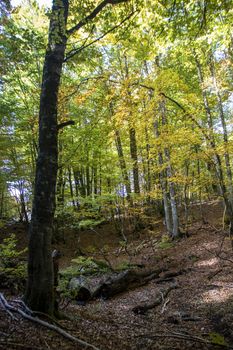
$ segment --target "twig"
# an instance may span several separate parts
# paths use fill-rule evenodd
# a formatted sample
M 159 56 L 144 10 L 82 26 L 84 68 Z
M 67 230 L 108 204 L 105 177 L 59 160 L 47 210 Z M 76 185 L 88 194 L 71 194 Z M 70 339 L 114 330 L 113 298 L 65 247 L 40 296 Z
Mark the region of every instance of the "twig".
M 159 296 L 157 297 L 153 303 L 146 303 L 139 305 L 138 305 L 131 310 L 136 314 L 144 314 L 149 310 L 153 308 L 154 308 L 162 303 L 165 297 L 167 297 L 167 296 L 171 290 L 179 288 L 177 287 L 179 286 L 175 283 L 173 284 L 167 288 L 159 292 Z
M 166 309 L 166 307 L 170 301 L 169 297 L 164 303 L 161 310 L 161 314 L 163 314 Z
M 40 347 L 38 347 L 30 345 L 23 344 L 10 341 L 6 341 L 0 340 L 0 347 L 2 347 L 4 349 L 8 349 L 8 344 L 9 346 L 12 345 L 10 346 L 21 348 L 23 350 L 44 350 L 44 348 Z
M 218 269 L 218 270 L 208 275 L 210 276 L 206 277 L 209 279 L 207 280 L 210 280 L 218 274 L 222 272 L 222 269 Z
M 0 336 L 9 337 L 11 335 L 2 331 L 0 331 Z

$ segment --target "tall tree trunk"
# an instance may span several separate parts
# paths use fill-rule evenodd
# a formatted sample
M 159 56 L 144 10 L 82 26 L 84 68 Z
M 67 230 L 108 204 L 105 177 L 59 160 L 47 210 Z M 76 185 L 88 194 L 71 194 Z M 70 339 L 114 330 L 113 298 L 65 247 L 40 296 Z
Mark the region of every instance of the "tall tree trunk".
M 194 53 L 200 85 L 201 85 L 202 96 L 207 118 L 208 125 L 210 132 L 209 139 L 207 141 L 214 152 L 214 160 L 216 168 L 216 173 L 219 183 L 220 193 L 223 198 L 226 207 L 226 211 L 230 221 L 230 230 L 233 235 L 233 207 L 232 200 L 229 200 L 229 196 L 225 182 L 223 171 L 221 158 L 216 149 L 216 145 L 214 136 L 213 121 L 212 115 L 206 91 L 203 88 L 204 79 L 201 65 L 198 59 L 196 54 Z M 223 111 L 221 97 L 217 84 L 213 63 L 210 59 L 210 69 L 213 81 L 216 91 L 216 95 L 218 95 L 218 102 L 219 106 L 220 116 L 224 133 L 224 141 L 226 145 L 228 141 L 224 114 Z M 231 179 L 229 182 L 231 187 L 230 196 L 232 193 L 232 177 L 230 165 L 229 161 L 229 157 L 225 155 L 225 160 L 227 168 L 229 169 L 227 174 L 228 176 L 228 180 Z
M 134 192 L 138 194 L 140 193 L 139 178 L 138 160 L 137 149 L 137 145 L 135 128 L 131 127 L 130 128 L 129 132 L 130 138 L 130 150 L 131 158 L 133 161 L 133 170 L 134 188 Z
M 213 121 L 211 110 L 209 104 L 208 98 L 206 92 L 203 88 L 204 79 L 200 62 L 195 53 L 195 59 L 197 67 L 198 74 L 199 80 L 201 87 L 204 105 L 206 113 L 208 125 L 210 132 L 209 143 L 210 147 L 214 150 L 214 158 L 216 169 L 216 174 L 219 181 L 220 193 L 223 198 L 226 207 L 226 211 L 231 223 L 231 230 L 233 233 L 233 207 L 232 200 L 229 200 L 229 196 L 225 182 L 223 171 L 221 158 L 216 149 L 216 145 L 214 136 Z M 217 84 L 214 67 L 213 68 L 213 63 L 211 60 L 210 64 L 210 68 L 212 77 L 218 98 L 218 103 L 220 104 L 219 108 L 220 112 L 220 117 L 224 133 L 224 141 L 227 145 L 228 139 L 225 121 L 222 105 L 221 96 Z M 228 156 L 225 155 L 225 159 L 228 170 L 228 180 L 230 180 L 231 194 L 232 192 L 232 177 L 230 165 L 229 160 L 229 153 Z
M 147 169 L 146 184 L 146 188 L 147 192 L 150 192 L 151 190 L 151 174 L 150 172 L 151 168 L 150 163 L 150 147 L 148 131 L 147 126 L 145 129 L 146 146 L 146 155 Z
M 171 210 L 167 187 L 167 182 L 164 170 L 162 170 L 161 169 L 159 178 L 160 180 L 160 184 L 162 189 L 163 199 L 164 210 L 165 216 L 165 220 L 167 231 L 170 234 L 168 235 L 172 235 L 172 223 Z M 162 152 L 160 150 L 158 153 L 158 159 L 160 167 L 163 168 L 164 163 L 163 158 Z M 155 135 L 158 139 L 159 135 L 159 127 L 157 119 L 154 123 L 154 127 Z
M 64 192 L 65 182 L 63 174 L 63 169 L 62 165 L 61 165 L 58 172 L 57 186 L 56 190 L 57 202 L 57 208 L 60 210 L 58 211 L 62 211 L 64 207 Z
M 179 234 L 179 222 L 177 206 L 176 195 L 175 185 L 173 181 L 171 180 L 173 176 L 173 172 L 171 164 L 170 154 L 170 150 L 166 147 L 164 149 L 165 158 L 167 163 L 167 177 L 170 195 L 170 199 L 172 216 L 172 236 L 176 238 Z M 164 99 L 162 99 L 160 104 L 160 108 L 162 117 L 162 125 L 166 125 L 167 123 L 166 108 Z
M 20 199 L 21 213 L 27 225 L 29 224 L 29 221 L 27 211 L 25 200 L 24 189 L 22 186 L 24 185 L 22 183 L 20 190 Z
M 72 168 L 68 167 L 68 178 L 69 182 L 70 192 L 72 202 L 74 209 L 76 206 L 75 200 L 74 198 L 74 194 L 72 180 L 72 174 L 71 169 Z
M 126 163 L 124 157 L 122 145 L 120 135 L 119 130 L 115 130 L 115 138 L 116 146 L 118 154 L 120 166 L 124 183 L 124 184 L 126 188 L 127 195 L 127 199 L 128 201 L 132 200 L 130 198 L 131 191 L 130 182 L 126 166 Z
M 93 169 L 93 191 L 94 195 L 97 195 L 98 193 L 98 178 L 97 167 L 98 166 L 94 165 L 92 171 Z
M 84 177 L 84 172 L 82 167 L 80 171 L 80 169 L 73 169 L 74 176 L 76 189 L 77 193 L 79 192 L 82 197 L 85 197 L 86 195 L 86 191 Z
M 53 0 L 52 12 L 50 22 L 48 45 L 46 52 L 43 70 L 42 85 L 40 100 L 39 123 L 39 148 L 36 169 L 35 187 L 30 232 L 28 271 L 28 280 L 25 298 L 27 304 L 32 310 L 39 311 L 49 314 L 53 314 L 54 308 L 53 273 L 51 251 L 51 245 L 53 222 L 55 207 L 55 201 L 56 181 L 58 164 L 57 129 L 57 114 L 58 94 L 67 39 L 66 32 L 66 28 L 69 0 Z
M 90 173 L 90 169 L 88 164 L 86 167 L 86 194 L 88 197 L 91 193 L 91 188 Z
M 224 150 L 224 157 L 225 161 L 227 178 L 228 180 L 229 198 L 231 204 L 232 210 L 233 212 L 233 192 L 232 173 L 230 161 L 230 158 L 228 150 L 228 135 L 225 118 L 223 107 L 222 99 L 220 90 L 218 86 L 214 64 L 214 58 L 212 54 L 210 57 L 210 69 L 214 87 L 218 103 L 219 114 L 221 122 L 223 132 Z
M 138 162 L 137 147 L 136 133 L 135 129 L 133 125 L 132 116 L 133 118 L 132 111 L 132 106 L 131 99 L 132 101 L 131 92 L 128 86 L 127 92 L 128 98 L 129 111 L 130 109 L 129 116 L 129 128 L 130 148 L 130 152 L 131 158 L 133 162 L 133 170 L 134 188 L 134 192 L 138 194 L 140 193 L 139 176 Z M 125 61 L 125 65 L 126 79 L 129 79 L 129 71 L 127 58 L 128 57 L 124 56 Z

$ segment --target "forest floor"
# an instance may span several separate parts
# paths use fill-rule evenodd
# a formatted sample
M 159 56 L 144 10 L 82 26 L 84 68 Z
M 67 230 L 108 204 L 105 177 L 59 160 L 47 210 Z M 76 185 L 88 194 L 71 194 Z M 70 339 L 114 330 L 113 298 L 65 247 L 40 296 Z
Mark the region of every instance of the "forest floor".
M 227 348 L 226 343 L 233 347 L 233 260 L 230 239 L 222 228 L 222 207 L 216 202 L 204 206 L 205 224 L 197 219 L 189 229 L 189 237 L 185 237 L 167 246 L 152 247 L 153 243 L 161 238 L 163 228 L 161 223 L 156 224 L 148 230 L 144 230 L 136 237 L 130 237 L 129 249 L 133 254 L 120 253 L 119 237 L 113 236 L 108 225 L 102 227 L 99 232 L 102 236 L 101 245 L 108 245 L 113 266 L 117 261 L 128 259 L 154 269 L 158 267 L 164 269 L 159 278 L 151 281 L 146 285 L 127 291 L 108 300 L 97 300 L 89 302 L 84 306 L 79 305 L 75 302 L 70 303 L 64 311 L 73 319 L 59 321 L 60 326 L 74 336 L 94 345 L 101 350 L 163 349 L 168 350 L 183 349 L 212 349 Z M 13 320 L 0 305 L 0 349 L 82 349 L 84 348 L 50 330 L 26 320 L 17 314 L 17 320 Z M 78 245 L 84 250 L 98 241 L 93 232 L 82 232 L 76 242 L 73 236 L 65 245 L 58 248 L 63 250 L 64 255 L 61 266 L 67 266 Z M 162 295 L 162 303 L 148 311 L 143 315 L 135 315 L 132 310 L 135 306 L 147 302 L 152 303 L 158 296 Z M 176 281 L 178 288 L 171 290 L 167 297 L 163 297 L 162 291 Z M 164 272 L 179 273 L 176 277 L 163 281 Z M 22 229 L 11 227 L 9 234 L 13 231 L 18 235 L 25 235 Z M 17 296 L 11 294 L 6 290 L 1 290 L 9 301 Z M 201 338 L 213 344 L 202 343 Z M 22 247 L 26 241 L 21 239 Z M 5 234 L 4 229 L 1 234 Z

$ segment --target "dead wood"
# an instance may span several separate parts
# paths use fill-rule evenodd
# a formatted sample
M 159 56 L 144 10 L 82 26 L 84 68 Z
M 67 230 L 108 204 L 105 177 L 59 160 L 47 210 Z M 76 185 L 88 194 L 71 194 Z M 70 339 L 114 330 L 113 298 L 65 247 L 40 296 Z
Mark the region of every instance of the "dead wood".
M 160 278 L 156 280 L 156 283 L 161 283 L 165 282 L 172 281 L 175 279 L 173 278 L 181 275 L 189 271 L 188 269 L 183 269 L 176 271 L 172 271 L 164 272 Z
M 88 343 L 73 336 L 65 331 L 59 327 L 51 324 L 40 319 L 36 317 L 30 316 L 34 313 L 30 309 L 30 314 L 28 314 L 19 308 L 17 308 L 9 304 L 2 293 L 0 293 L 0 299 L 1 303 L 6 311 L 11 313 L 14 312 L 19 314 L 26 319 L 45 327 L 56 332 L 66 338 L 74 342 L 87 348 L 89 348 L 95 350 L 99 350 L 98 348 L 93 345 Z
M 134 289 L 145 285 L 154 279 L 158 277 L 163 270 L 158 268 L 157 270 L 151 271 L 146 270 L 142 271 L 134 270 L 128 270 L 121 273 L 117 276 L 111 277 L 107 280 L 104 283 L 99 289 L 96 296 L 100 296 L 105 298 L 109 298 L 115 295 L 130 289 Z
M 167 319 L 167 322 L 174 324 L 178 324 L 182 321 L 188 321 L 197 322 L 201 320 L 202 319 L 201 317 L 192 315 L 188 313 L 184 312 L 180 311 L 182 312 L 175 312 L 171 314 L 170 313 Z
M 192 342 L 198 342 L 203 344 L 208 345 L 219 347 L 221 348 L 233 350 L 233 347 L 226 344 L 218 344 L 208 340 L 204 339 L 200 337 L 182 333 L 174 332 L 173 333 L 159 334 L 147 334 L 136 336 L 139 337 L 151 339 L 162 338 L 171 338 L 179 340 L 184 340 Z
M 139 270 L 131 269 L 133 270 L 128 270 L 118 273 L 116 273 L 103 277 L 98 281 L 95 279 L 91 280 L 85 277 L 73 278 L 70 282 L 69 288 L 77 291 L 76 296 L 76 300 L 81 301 L 87 301 L 96 298 L 100 297 L 106 299 L 110 298 L 117 294 L 145 285 L 154 279 L 159 277 L 160 273 L 165 269 L 149 270 Z
M 23 344 L 11 341 L 7 341 L 0 339 L 0 348 L 3 348 L 5 350 L 5 349 L 9 349 L 8 345 L 9 346 L 12 346 L 14 348 L 19 348 L 23 350 L 44 350 L 44 348 L 40 347 L 33 346 L 31 345 Z
M 144 303 L 136 306 L 131 310 L 136 314 L 144 314 L 149 310 L 161 304 L 167 296 L 171 290 L 178 288 L 178 286 L 176 282 L 168 287 L 161 290 L 160 291 L 157 296 L 155 300 L 151 303 Z
M 209 274 L 208 278 L 207 276 L 208 280 L 210 280 L 215 277 L 215 276 L 223 271 L 223 269 L 219 269 Z

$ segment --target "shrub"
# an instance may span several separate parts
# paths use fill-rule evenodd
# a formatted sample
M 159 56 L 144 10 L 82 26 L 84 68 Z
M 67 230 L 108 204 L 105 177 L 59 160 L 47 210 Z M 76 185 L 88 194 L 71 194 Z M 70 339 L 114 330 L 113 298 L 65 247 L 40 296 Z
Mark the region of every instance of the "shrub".
M 17 290 L 22 288 L 24 286 L 26 279 L 26 263 L 22 261 L 22 256 L 26 253 L 27 249 L 24 249 L 18 252 L 16 248 L 17 242 L 17 238 L 16 240 L 15 234 L 11 234 L 9 237 L 4 239 L 2 244 L 0 244 L 0 277 L 1 285 L 7 287 L 13 288 Z

